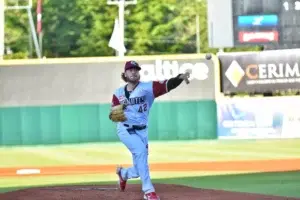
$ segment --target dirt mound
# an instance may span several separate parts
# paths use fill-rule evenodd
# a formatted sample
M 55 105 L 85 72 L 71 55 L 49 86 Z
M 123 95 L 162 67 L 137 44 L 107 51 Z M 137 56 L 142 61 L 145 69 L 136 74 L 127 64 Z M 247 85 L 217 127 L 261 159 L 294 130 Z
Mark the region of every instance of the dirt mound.
M 143 194 L 141 191 L 141 185 L 128 184 L 125 192 L 121 192 L 113 185 L 105 185 L 73 186 L 53 187 L 49 187 L 25 189 L 17 191 L 0 194 L 0 200 L 142 200 Z M 156 184 L 155 186 L 161 200 L 194 200 L 296 200 L 297 198 L 278 197 L 272 196 L 260 195 L 244 193 L 231 192 L 215 190 L 201 189 L 178 185 Z

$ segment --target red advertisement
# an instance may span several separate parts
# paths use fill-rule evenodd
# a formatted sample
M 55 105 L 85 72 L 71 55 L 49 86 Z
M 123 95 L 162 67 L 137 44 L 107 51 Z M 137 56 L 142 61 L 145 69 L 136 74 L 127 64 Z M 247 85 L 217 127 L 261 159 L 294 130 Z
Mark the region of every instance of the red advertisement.
M 239 42 L 244 43 L 254 43 L 267 42 L 271 42 L 275 41 L 278 42 L 279 38 L 279 36 L 278 31 L 262 31 L 258 32 L 239 32 Z

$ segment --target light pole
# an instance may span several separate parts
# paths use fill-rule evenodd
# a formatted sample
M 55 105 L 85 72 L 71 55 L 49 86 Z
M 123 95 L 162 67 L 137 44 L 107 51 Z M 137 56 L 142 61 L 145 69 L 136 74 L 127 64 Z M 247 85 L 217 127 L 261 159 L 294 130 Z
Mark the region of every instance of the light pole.
M 5 47 L 4 44 L 5 38 L 4 33 L 5 35 L 5 11 L 8 10 L 27 10 L 27 12 L 29 20 L 30 27 L 34 43 L 36 51 L 37 57 L 40 58 L 41 58 L 41 54 L 37 38 L 35 29 L 34 24 L 32 13 L 31 11 L 32 7 L 32 0 L 27 0 L 27 5 L 19 5 L 19 0 L 17 0 L 11 1 L 16 4 L 14 5 L 5 5 L 5 4 L 4 0 L 0 0 L 0 60 L 3 59 L 4 55 L 4 51 Z
M 122 46 L 124 43 L 124 28 L 125 20 L 124 13 L 126 5 L 130 5 L 137 4 L 137 0 L 107 0 L 107 4 L 110 5 L 118 5 L 119 10 L 118 12 L 119 22 L 120 38 L 120 42 Z M 119 51 L 121 52 L 118 52 L 118 56 L 124 56 L 124 52 L 123 51 Z

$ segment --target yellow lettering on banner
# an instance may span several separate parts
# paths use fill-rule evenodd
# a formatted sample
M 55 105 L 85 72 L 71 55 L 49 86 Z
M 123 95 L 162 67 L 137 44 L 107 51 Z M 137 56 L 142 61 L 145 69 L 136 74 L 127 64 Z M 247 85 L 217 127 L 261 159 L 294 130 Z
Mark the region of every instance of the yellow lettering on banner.
M 256 72 L 253 76 L 250 71 L 252 69 L 258 69 L 258 66 L 254 64 L 250 65 L 248 65 L 246 69 L 246 74 L 249 79 L 257 79 L 258 78 L 258 74 Z

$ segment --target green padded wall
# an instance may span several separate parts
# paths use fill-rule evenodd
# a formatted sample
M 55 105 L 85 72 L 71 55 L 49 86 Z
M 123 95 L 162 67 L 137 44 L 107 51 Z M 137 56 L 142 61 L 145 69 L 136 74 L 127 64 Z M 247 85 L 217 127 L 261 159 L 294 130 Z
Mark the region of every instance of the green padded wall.
M 102 104 L 98 105 L 73 105 L 51 106 L 13 107 L 0 108 L 0 145 L 24 145 L 51 144 L 74 143 L 116 141 L 118 140 L 115 129 L 115 125 L 108 118 L 108 113 L 110 108 L 110 104 Z M 202 101 L 174 102 L 157 102 L 153 105 L 150 116 L 149 140 L 178 140 L 201 139 L 216 139 L 216 105 L 214 100 L 204 100 Z

